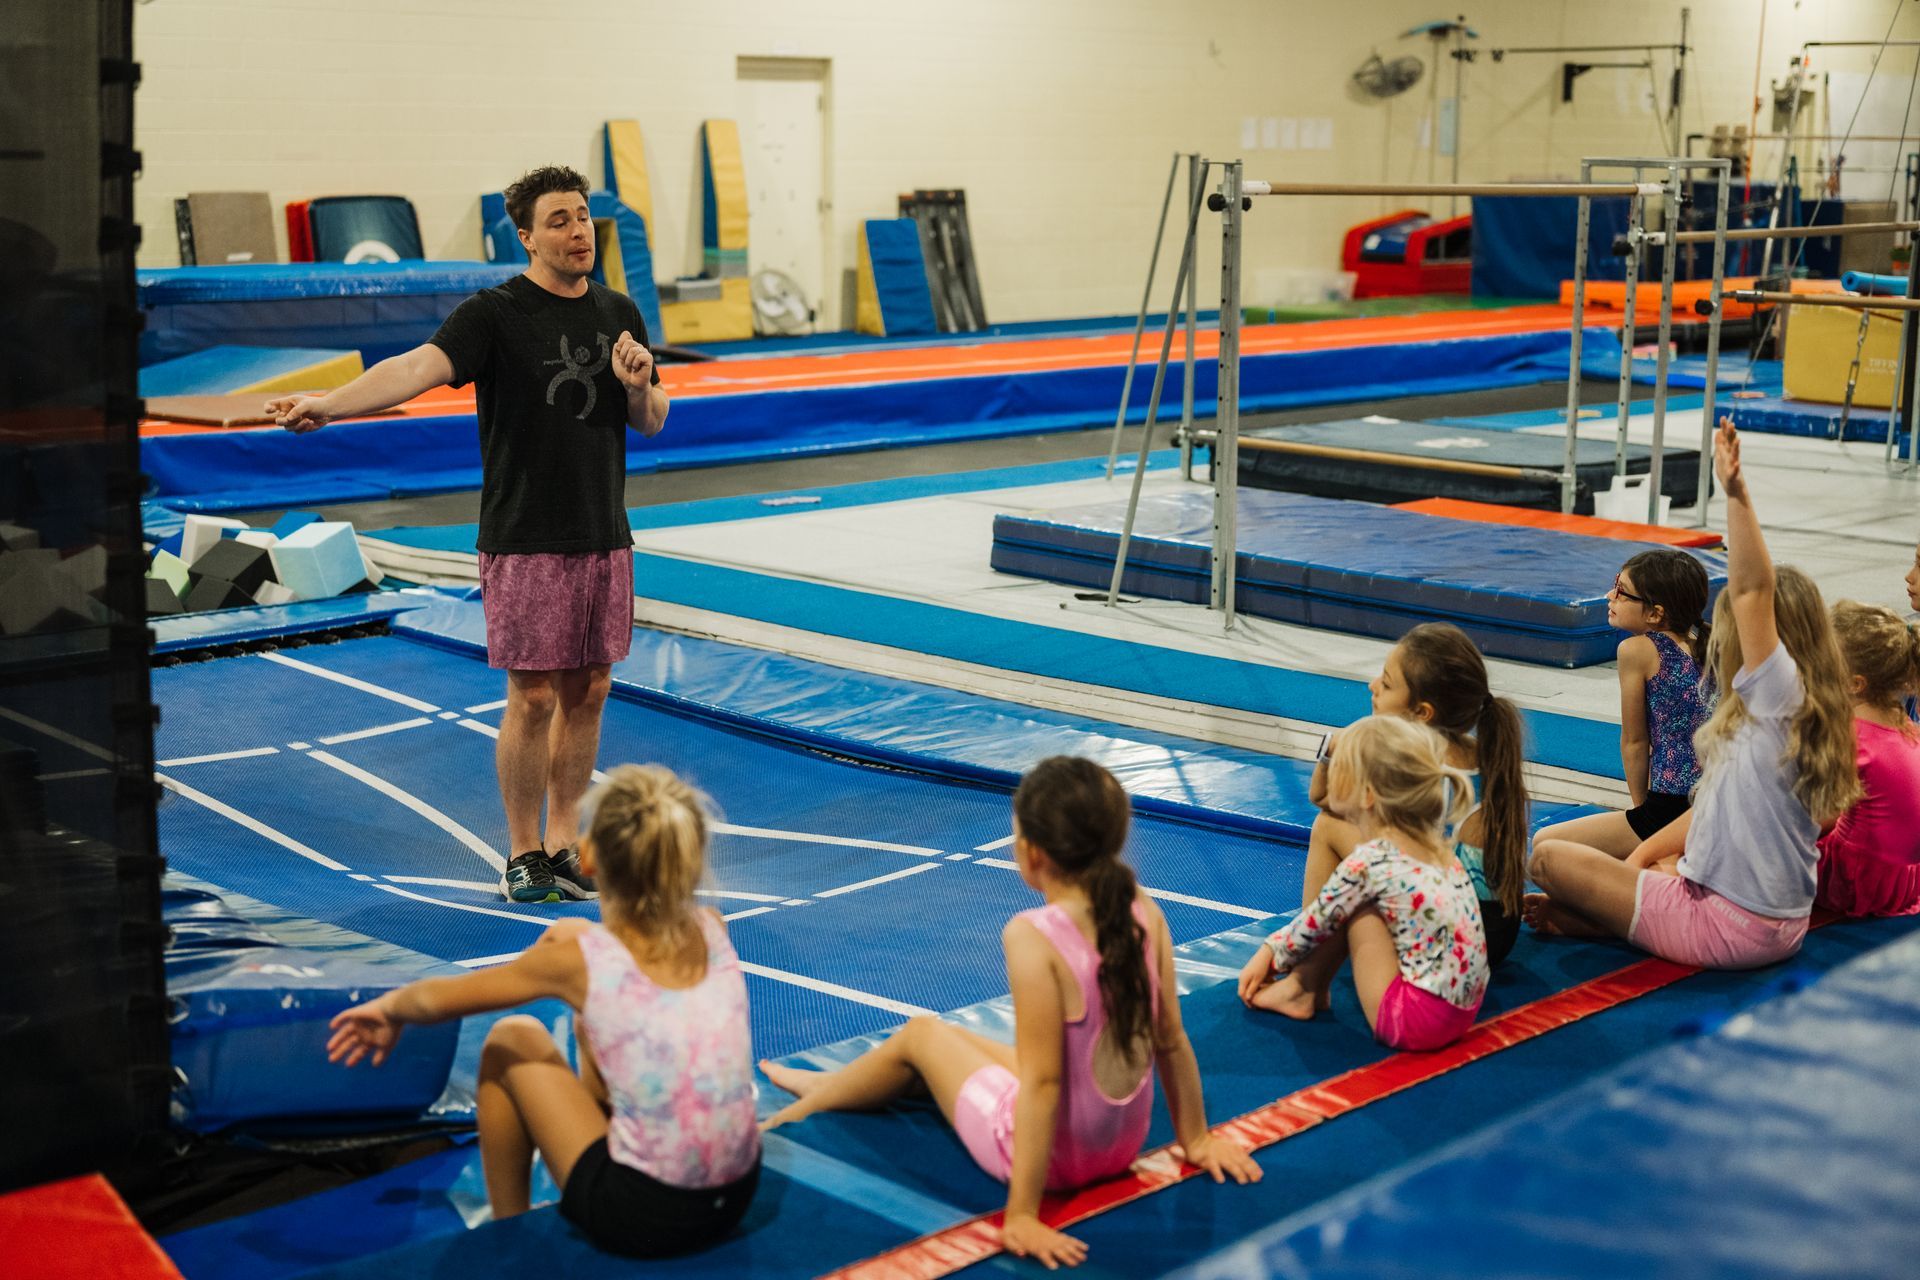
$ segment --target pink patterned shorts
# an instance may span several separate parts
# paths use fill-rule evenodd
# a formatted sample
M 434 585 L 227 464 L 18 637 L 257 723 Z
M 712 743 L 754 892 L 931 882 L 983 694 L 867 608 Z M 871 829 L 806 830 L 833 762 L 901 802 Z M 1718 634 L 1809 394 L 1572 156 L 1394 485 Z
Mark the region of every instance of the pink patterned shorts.
M 480 554 L 479 563 L 490 666 L 497 669 L 557 671 L 618 662 L 630 652 L 633 621 L 633 561 L 630 547 L 603 552 L 571 553 Z

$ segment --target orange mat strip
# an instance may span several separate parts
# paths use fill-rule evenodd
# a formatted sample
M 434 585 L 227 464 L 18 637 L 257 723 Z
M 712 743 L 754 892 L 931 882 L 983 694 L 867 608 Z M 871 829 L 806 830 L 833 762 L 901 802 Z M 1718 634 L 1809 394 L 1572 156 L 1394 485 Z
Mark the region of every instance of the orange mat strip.
M 1602 519 L 1594 517 L 1445 498 L 1432 498 L 1392 505 L 1399 509 L 1430 515 L 1483 523 L 1530 527 L 1606 538 L 1692 548 L 1715 548 L 1722 545 L 1722 535 L 1706 529 L 1679 529 L 1656 525 Z

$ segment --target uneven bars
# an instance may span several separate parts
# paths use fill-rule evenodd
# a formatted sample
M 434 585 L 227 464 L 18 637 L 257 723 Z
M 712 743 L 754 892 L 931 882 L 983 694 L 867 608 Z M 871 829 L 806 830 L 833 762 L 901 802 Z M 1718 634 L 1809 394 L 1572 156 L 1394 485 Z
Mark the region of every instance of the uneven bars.
M 1522 478 L 1558 483 L 1561 477 L 1555 472 L 1523 467 L 1396 454 L 1346 447 L 1279 440 L 1257 436 L 1242 436 L 1239 441 L 1240 448 L 1257 451 L 1358 461 L 1507 479 Z M 1212 440 L 1218 434 L 1211 431 L 1195 432 L 1198 440 Z
M 1920 310 L 1920 299 L 1889 296 L 1881 297 L 1841 294 L 1800 294 L 1753 290 L 1728 290 L 1725 296 L 1729 301 L 1788 306 L 1817 306 L 1836 307 L 1859 311 L 1877 311 L 1891 313 Z M 1702 308 L 1710 304 L 1702 302 L 1694 304 L 1701 314 L 1708 314 Z
M 1724 233 L 1728 242 L 1839 236 L 1888 233 L 1920 230 L 1920 221 L 1889 221 L 1845 224 L 1815 227 L 1764 227 L 1731 229 Z M 1713 243 L 1716 238 L 1715 232 L 1708 230 L 1677 232 L 1672 238 L 1676 245 Z M 1656 232 L 1644 236 L 1644 243 L 1655 246 L 1666 244 L 1666 234 Z
M 1659 196 L 1664 190 L 1664 184 L 1647 182 L 1631 183 L 1369 183 L 1278 183 L 1250 180 L 1243 185 L 1243 196 L 1289 195 L 1384 196 L 1410 195 L 1529 196 L 1623 196 Z

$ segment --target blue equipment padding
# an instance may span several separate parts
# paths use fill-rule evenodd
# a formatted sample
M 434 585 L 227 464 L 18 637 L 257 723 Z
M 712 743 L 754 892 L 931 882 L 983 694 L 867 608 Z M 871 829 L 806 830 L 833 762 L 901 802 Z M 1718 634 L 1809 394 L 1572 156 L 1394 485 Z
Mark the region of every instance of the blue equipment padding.
M 889 337 L 931 335 L 939 332 L 917 225 L 912 218 L 868 219 L 863 228 L 885 335 Z
M 1606 590 L 1635 544 L 1544 530 L 1481 524 L 1350 502 L 1243 488 L 1239 497 L 1238 600 L 1243 611 L 1304 625 L 1396 638 L 1419 621 L 1455 622 L 1490 655 L 1554 665 L 1581 666 L 1611 659 L 1620 637 L 1606 622 Z M 995 516 L 992 562 L 995 570 L 1085 586 L 1107 584 L 1125 517 L 1125 503 L 1109 502 L 1060 511 Z M 1123 591 L 1200 603 L 1208 599 L 1212 501 L 1206 493 L 1152 495 L 1141 501 Z M 1696 552 L 1716 589 L 1726 581 L 1719 559 Z
M 1864 294 L 1906 297 L 1908 288 L 1907 277 L 1898 275 L 1878 274 L 1848 271 L 1840 276 L 1842 288 L 1849 292 Z
M 347 1073 L 325 1060 L 333 1015 L 419 977 L 460 971 L 420 955 L 361 937 L 360 946 L 294 947 L 245 917 L 211 888 L 175 883 L 164 889 L 162 907 L 171 936 L 165 954 L 173 1063 L 179 1076 L 172 1107 L 175 1124 L 198 1133 L 268 1122 L 295 1126 L 342 1116 L 412 1120 L 441 1096 L 460 1036 L 457 1022 L 410 1029 L 406 1053 L 394 1055 L 380 1071 Z
M 1730 414 L 1739 430 L 1818 439 L 1841 439 L 1842 405 L 1795 400 L 1771 396 L 1752 399 L 1723 399 L 1719 406 L 1722 413 Z M 1846 416 L 1844 439 L 1850 442 L 1881 443 L 1885 441 L 1892 416 L 1891 410 L 1855 405 Z M 1908 434 L 1904 424 L 1899 436 L 1904 441 Z
M 502 267 L 478 262 L 438 262 L 257 264 L 141 270 L 137 275 L 139 302 L 148 319 L 141 337 L 140 361 L 144 367 L 219 345 L 358 349 L 367 365 L 412 348 L 429 339 L 452 309 L 475 291 L 501 283 L 525 266 Z
M 307 203 L 314 259 L 319 262 L 393 262 L 425 259 L 425 253 L 415 210 L 410 200 L 399 196 L 348 196 L 314 198 Z
M 331 631 L 381 621 L 434 602 L 438 597 L 430 592 L 410 590 L 374 592 L 270 606 L 253 606 L 152 618 L 147 621 L 155 636 L 151 651 L 157 655 L 182 653 L 318 631 Z
M 1427 422 L 1372 418 L 1260 429 L 1244 433 L 1252 438 L 1365 451 L 1366 457 L 1304 455 L 1243 447 L 1238 457 L 1241 485 L 1388 504 L 1436 496 L 1558 511 L 1563 500 L 1558 472 L 1565 460 L 1565 437 L 1435 425 Z M 1574 512 L 1592 514 L 1594 492 L 1612 487 L 1616 447 L 1607 440 L 1578 440 Z M 1663 453 L 1662 491 L 1678 508 L 1696 503 L 1700 458 L 1698 450 L 1667 448 Z M 1415 465 L 1420 460 L 1471 462 L 1532 470 L 1502 475 L 1452 472 Z M 1627 475 L 1646 475 L 1652 464 L 1648 446 L 1626 445 Z
M 1775 990 L 1746 1015 L 1651 1053 L 1278 1224 L 1177 1274 L 1181 1280 L 1307 1275 L 1336 1279 L 1407 1275 L 1495 1280 L 1551 1274 L 1577 1279 L 1676 1274 L 1746 1280 L 1910 1274 L 1915 1242 L 1909 1206 L 1920 1201 L 1920 1124 L 1910 1066 L 1920 1052 L 1920 941 L 1910 919 L 1833 925 L 1812 935 L 1797 960 L 1760 972 Z M 1701 975 L 1676 989 L 1725 984 L 1735 975 Z M 1429 1095 L 1417 1100 L 1431 1110 L 1444 1101 Z M 1868 937 L 1887 945 L 1859 953 Z
M 1121 364 L 1048 371 L 678 398 L 671 428 L 652 439 L 628 436 L 628 474 L 744 461 L 1053 432 L 1111 424 L 1126 370 Z M 292 438 L 278 428 L 238 428 L 142 439 L 142 467 L 155 479 L 154 495 L 183 510 L 216 511 L 343 503 L 480 487 L 479 449 L 472 413 L 333 423 L 325 430 Z M 1248 356 L 1242 365 L 1242 408 L 1248 411 L 1527 384 L 1566 373 L 1570 337 L 1563 331 L 1395 344 L 1390 363 L 1372 346 Z M 1209 359 L 1196 368 L 1196 413 L 1210 414 L 1218 365 Z M 1145 397 L 1135 396 L 1128 420 L 1144 421 Z M 512 273 L 506 267 L 486 267 L 499 278 Z
M 339 349 L 285 348 L 221 345 L 147 366 L 139 371 L 139 394 L 146 398 L 173 396 L 227 394 L 353 353 Z

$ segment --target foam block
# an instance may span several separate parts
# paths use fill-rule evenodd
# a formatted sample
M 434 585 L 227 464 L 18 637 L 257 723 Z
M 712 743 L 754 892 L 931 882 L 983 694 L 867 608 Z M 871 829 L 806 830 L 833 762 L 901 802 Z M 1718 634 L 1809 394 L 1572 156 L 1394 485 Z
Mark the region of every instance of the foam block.
M 260 584 L 254 592 L 255 603 L 265 606 L 271 606 L 292 603 L 297 598 L 292 590 L 279 582 L 270 579 Z
M 251 595 L 230 581 L 217 577 L 196 575 L 196 580 L 184 600 L 187 611 L 194 612 L 242 606 L 253 603 Z
M 37 549 L 40 544 L 39 534 L 37 530 L 10 523 L 0 523 L 0 548 L 9 551 L 19 551 Z
M 366 570 L 352 525 L 346 522 L 318 521 L 304 526 L 283 537 L 269 551 L 275 578 L 295 592 L 297 598 L 304 600 L 328 598 L 342 593 L 367 576 Z
M 104 605 L 90 597 L 63 568 L 57 551 L 43 549 L 34 551 L 9 553 L 0 558 L 0 568 L 8 571 L 0 577 L 0 633 L 15 635 L 37 630 L 63 613 L 82 623 L 102 623 L 111 616 Z
M 58 561 L 59 570 L 81 591 L 89 595 L 97 596 L 104 591 L 106 585 L 108 556 L 104 546 L 96 543 Z
M 245 522 L 230 518 L 201 515 L 188 515 L 184 524 L 180 557 L 188 566 L 194 565 L 200 557 L 221 540 L 225 530 L 247 529 Z
M 223 540 L 203 554 L 193 565 L 194 577 L 223 580 L 231 584 L 251 599 L 257 588 L 272 575 L 271 549 L 233 540 Z
M 147 616 L 156 616 L 178 614 L 184 610 L 183 602 L 165 579 L 150 577 L 144 581 Z
M 321 518 L 317 513 L 306 511 L 287 511 L 268 530 L 276 539 L 284 537 L 298 529 L 307 525 L 320 522 Z
M 248 529 L 234 534 L 232 541 L 261 548 L 269 548 L 278 541 L 277 535 L 268 530 L 256 529 Z
M 165 582 L 176 595 L 183 595 L 188 589 L 190 581 L 190 571 L 188 565 L 176 555 L 163 549 L 156 552 L 147 572 L 147 577 Z

